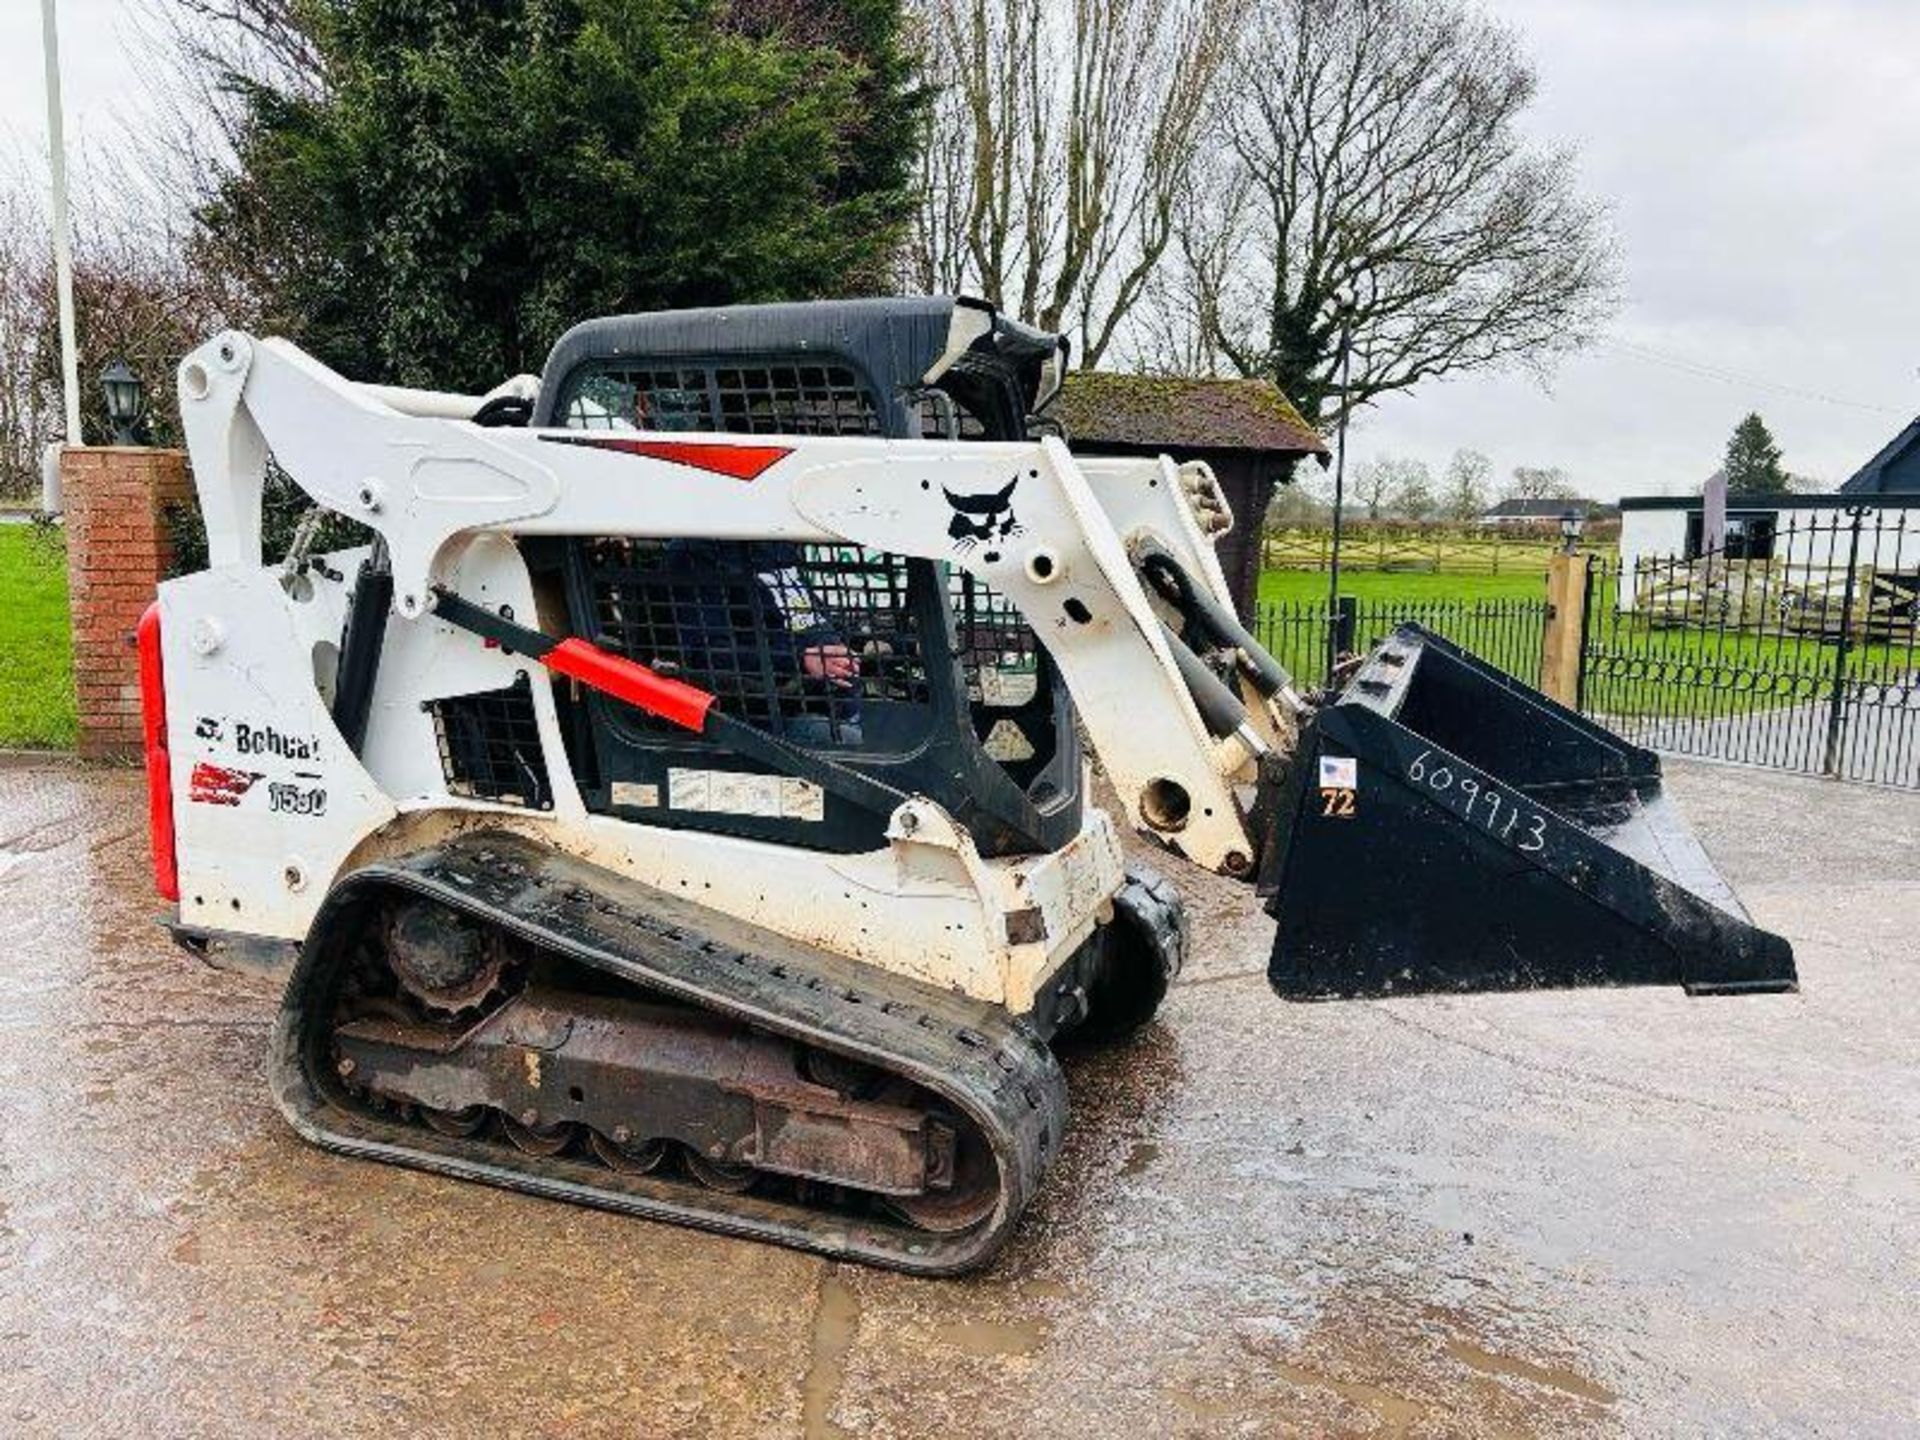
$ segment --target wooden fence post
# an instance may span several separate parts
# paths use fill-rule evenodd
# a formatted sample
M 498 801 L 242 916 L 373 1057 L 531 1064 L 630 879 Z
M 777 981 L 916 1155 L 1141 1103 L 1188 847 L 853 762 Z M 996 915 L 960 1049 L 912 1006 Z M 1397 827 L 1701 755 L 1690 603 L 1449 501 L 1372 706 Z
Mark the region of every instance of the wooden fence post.
M 1547 582 L 1548 615 L 1543 637 L 1540 675 L 1542 692 L 1562 704 L 1577 709 L 1588 588 L 1587 581 L 1590 556 L 1557 551 L 1550 558 Z

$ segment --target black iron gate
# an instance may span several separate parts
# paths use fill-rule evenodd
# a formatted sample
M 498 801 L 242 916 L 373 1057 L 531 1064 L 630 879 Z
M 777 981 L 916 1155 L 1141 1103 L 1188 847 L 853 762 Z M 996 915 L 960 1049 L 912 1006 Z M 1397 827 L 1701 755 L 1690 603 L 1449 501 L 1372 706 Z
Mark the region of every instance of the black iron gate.
M 1548 608 L 1543 594 L 1540 599 L 1424 600 L 1342 597 L 1332 611 L 1323 600 L 1262 603 L 1256 612 L 1254 631 L 1261 644 L 1306 685 L 1319 684 L 1324 677 L 1330 643 L 1338 653 L 1366 653 L 1403 622 L 1416 621 L 1527 683 L 1537 684 Z
M 1622 734 L 1657 749 L 1920 789 L 1920 527 L 1909 527 L 1907 513 L 1851 509 L 1804 512 L 1775 525 L 1747 528 L 1721 549 L 1689 557 L 1595 557 L 1590 573 L 1581 673 L 1581 708 Z

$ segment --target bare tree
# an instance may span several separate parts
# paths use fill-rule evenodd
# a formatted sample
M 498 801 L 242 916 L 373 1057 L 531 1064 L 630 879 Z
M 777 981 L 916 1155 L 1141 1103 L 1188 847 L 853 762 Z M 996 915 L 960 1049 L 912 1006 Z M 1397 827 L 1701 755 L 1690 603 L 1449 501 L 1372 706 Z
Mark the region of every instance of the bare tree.
M 1275 529 L 1318 529 L 1328 524 L 1331 516 L 1331 506 L 1325 485 L 1297 470 L 1291 480 L 1276 486 L 1265 517 L 1265 527 Z
M 1447 518 L 1460 523 L 1469 523 L 1479 519 L 1489 505 L 1493 467 L 1491 460 L 1483 453 L 1467 448 L 1456 450 L 1450 461 L 1445 475 L 1440 503 L 1442 512 Z
M 927 78 L 935 89 L 922 162 L 922 206 L 906 267 L 908 282 L 929 290 L 976 288 L 994 303 L 1042 326 L 1073 333 L 1080 364 L 1095 367 L 1112 347 L 1172 240 L 1178 206 L 1207 124 L 1245 0 L 919 0 Z
M 1424 461 L 1414 459 L 1402 463 L 1389 498 L 1390 508 L 1397 517 L 1416 522 L 1422 522 L 1432 517 L 1436 506 L 1431 474 Z
M 60 423 L 57 394 L 49 396 L 38 382 L 35 362 L 41 334 L 54 299 L 46 219 L 36 192 L 10 180 L 0 187 L 0 498 L 23 498 L 32 494 L 38 484 L 38 456 Z
M 1395 462 L 1389 457 L 1378 457 L 1356 468 L 1352 486 L 1354 498 L 1364 505 L 1369 519 L 1377 519 L 1383 510 L 1395 482 Z
M 160 180 L 155 189 L 168 210 L 188 213 L 208 203 L 232 168 L 246 125 L 248 92 L 264 91 L 294 99 L 315 99 L 329 89 L 324 56 L 313 38 L 321 13 L 310 0 L 138 0 L 132 14 L 140 42 L 152 61 L 145 71 L 145 90 L 154 121 L 130 138 L 143 170 Z
M 1246 27 L 1224 92 L 1236 98 L 1223 123 L 1223 165 L 1181 230 L 1179 252 L 1190 303 L 1179 308 L 1208 332 L 1200 343 L 1238 373 L 1272 377 L 1316 423 L 1331 420 L 1344 409 L 1451 372 L 1522 361 L 1542 368 L 1588 339 L 1613 305 L 1614 267 L 1604 216 L 1575 190 L 1569 154 L 1531 149 L 1517 126 L 1535 91 L 1535 78 L 1512 32 L 1459 0 L 1265 0 Z M 1336 375 L 1342 328 L 1351 323 L 1352 383 L 1343 396 Z
M 192 263 L 183 218 L 147 202 L 146 179 L 136 166 L 86 151 L 74 158 L 74 283 L 84 439 L 103 444 L 109 436 L 103 401 L 94 379 L 111 359 L 124 359 L 145 384 L 151 408 L 151 437 L 159 444 L 179 443 L 173 376 L 181 356 L 224 325 L 251 322 L 245 291 L 220 273 Z M 50 238 L 42 203 L 44 180 L 22 169 L 0 174 L 0 493 L 21 498 L 37 491 L 40 450 L 62 434 L 59 351 Z
M 314 40 L 316 12 L 309 0 L 142 0 L 142 25 L 157 54 L 167 56 L 174 72 L 167 81 L 186 80 L 206 102 L 206 114 L 234 114 L 218 101 L 222 90 L 236 82 L 264 86 L 281 93 L 311 97 L 326 92 L 325 60 Z
M 1564 470 L 1558 467 L 1539 467 L 1521 466 L 1514 469 L 1505 491 L 1506 498 L 1534 500 L 1570 500 L 1578 498 L 1578 492 Z

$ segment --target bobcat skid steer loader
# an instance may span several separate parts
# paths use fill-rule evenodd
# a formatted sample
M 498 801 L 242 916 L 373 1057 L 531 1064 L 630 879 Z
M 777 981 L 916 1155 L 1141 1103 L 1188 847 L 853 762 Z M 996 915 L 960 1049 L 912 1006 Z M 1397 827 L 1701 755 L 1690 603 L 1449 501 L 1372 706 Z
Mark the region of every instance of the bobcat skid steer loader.
M 1168 883 L 1125 865 L 1115 820 L 1089 803 L 1088 736 L 1133 828 L 1192 862 L 1266 887 L 1279 922 L 1270 976 L 1294 997 L 1626 982 L 1725 990 L 1790 988 L 1788 946 L 1753 927 L 1663 800 L 1656 760 L 1412 626 L 1388 640 L 1341 693 L 1312 708 L 1234 618 L 1211 543 L 1231 518 L 1205 466 L 1073 457 L 1040 416 L 1066 358 L 1064 344 L 967 299 L 921 297 L 602 318 L 565 335 L 541 376 L 476 398 L 351 384 L 285 342 L 226 333 L 186 357 L 178 381 L 211 565 L 165 584 L 140 629 L 155 875 L 180 942 L 202 953 L 273 945 L 291 966 L 270 1065 L 279 1103 L 298 1132 L 328 1149 L 928 1274 L 977 1266 L 1005 1240 L 1060 1146 L 1067 1101 L 1054 1041 L 1125 1034 L 1151 1017 L 1183 960 L 1188 923 Z M 262 485 L 271 459 L 323 510 L 359 523 L 364 544 L 262 560 Z

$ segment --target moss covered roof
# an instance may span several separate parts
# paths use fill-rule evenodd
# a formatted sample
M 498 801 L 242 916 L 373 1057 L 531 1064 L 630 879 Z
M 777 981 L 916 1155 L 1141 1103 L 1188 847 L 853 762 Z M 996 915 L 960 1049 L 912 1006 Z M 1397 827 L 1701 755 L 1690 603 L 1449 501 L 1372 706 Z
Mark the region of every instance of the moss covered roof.
M 1074 371 L 1047 412 L 1064 424 L 1070 439 L 1130 445 L 1325 455 L 1328 446 L 1275 385 L 1259 379 L 1202 379 Z

